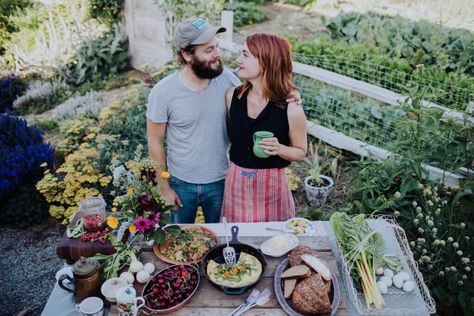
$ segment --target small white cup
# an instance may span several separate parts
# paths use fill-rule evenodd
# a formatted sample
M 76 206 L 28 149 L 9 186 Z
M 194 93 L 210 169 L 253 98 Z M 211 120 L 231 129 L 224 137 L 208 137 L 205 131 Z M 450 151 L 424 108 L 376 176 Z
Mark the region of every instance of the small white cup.
M 89 297 L 85 299 L 81 302 L 82 303 L 76 305 L 76 309 L 81 315 L 86 316 L 103 316 L 104 306 L 103 300 L 98 297 Z

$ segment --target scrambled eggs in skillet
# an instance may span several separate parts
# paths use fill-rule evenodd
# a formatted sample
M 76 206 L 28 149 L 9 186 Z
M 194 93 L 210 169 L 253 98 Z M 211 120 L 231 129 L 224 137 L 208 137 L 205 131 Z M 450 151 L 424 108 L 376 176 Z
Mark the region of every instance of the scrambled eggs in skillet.
M 260 276 L 262 272 L 262 265 L 256 257 L 241 251 L 241 253 L 238 262 L 232 267 L 228 267 L 225 263 L 219 264 L 212 260 L 209 261 L 207 267 L 207 273 L 210 279 L 216 284 L 232 288 L 236 288 L 246 286 L 254 283 Z

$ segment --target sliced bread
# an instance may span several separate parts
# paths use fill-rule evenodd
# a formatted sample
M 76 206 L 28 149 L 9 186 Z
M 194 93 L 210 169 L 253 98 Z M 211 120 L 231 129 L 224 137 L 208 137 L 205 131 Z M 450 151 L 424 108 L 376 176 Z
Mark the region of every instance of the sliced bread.
M 331 280 L 331 273 L 328 267 L 319 259 L 314 256 L 306 254 L 302 255 L 301 256 L 302 260 L 309 266 L 321 275 L 322 278 L 327 281 Z
M 291 296 L 296 285 L 297 281 L 298 280 L 293 278 L 291 279 L 285 279 L 284 282 L 284 298 L 287 299 L 291 298 Z
M 290 268 L 286 270 L 281 274 L 281 278 L 283 279 L 290 278 L 306 278 L 310 276 L 311 272 L 310 268 L 306 265 L 299 265 Z

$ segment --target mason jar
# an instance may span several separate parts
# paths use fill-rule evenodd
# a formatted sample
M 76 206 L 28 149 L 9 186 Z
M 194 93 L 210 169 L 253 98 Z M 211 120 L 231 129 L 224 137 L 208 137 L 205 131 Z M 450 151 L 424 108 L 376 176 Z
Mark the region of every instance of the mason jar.
M 92 198 L 87 198 L 81 201 L 79 207 L 79 211 L 82 212 L 82 217 L 84 224 L 85 229 L 89 231 L 97 231 L 101 229 L 106 220 L 107 215 L 106 212 L 106 203 L 102 197 L 90 197 Z

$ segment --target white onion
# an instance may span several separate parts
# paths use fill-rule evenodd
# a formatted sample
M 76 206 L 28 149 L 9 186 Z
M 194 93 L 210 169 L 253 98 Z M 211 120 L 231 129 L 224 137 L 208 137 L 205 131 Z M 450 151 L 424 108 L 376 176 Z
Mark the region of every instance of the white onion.
M 403 285 L 403 290 L 408 293 L 409 292 L 413 291 L 415 287 L 415 283 L 412 281 L 406 281 Z
M 376 275 L 383 275 L 384 271 L 383 267 L 380 267 L 375 270 Z
M 150 273 L 144 270 L 140 270 L 136 275 L 136 280 L 140 283 L 147 283 L 150 278 Z
M 398 274 L 403 281 L 409 281 L 410 279 L 410 275 L 406 272 L 402 271 L 398 273 Z
M 132 273 L 128 272 L 122 272 L 119 277 L 120 279 L 124 279 L 128 284 L 132 284 L 133 283 L 135 279 Z
M 152 264 L 154 263 L 146 263 L 143 268 L 143 270 L 144 270 L 150 273 L 151 275 L 154 272 L 155 268 L 156 267 Z
M 137 273 L 142 270 L 143 270 L 143 264 L 139 261 L 132 261 L 130 265 L 129 271 L 133 273 Z
M 381 293 L 384 294 L 388 293 L 388 289 L 386 283 L 382 282 L 383 281 L 379 281 L 376 283 Z
M 383 275 L 384 273 L 384 276 L 391 278 L 395 277 L 394 276 L 394 275 L 393 271 L 389 269 L 385 269 Z
M 392 279 L 386 276 L 382 276 L 379 281 L 385 283 L 387 287 L 387 288 L 391 286 L 393 284 Z
M 404 282 L 399 275 L 397 275 L 393 277 L 393 282 L 394 286 L 400 289 L 404 286 L 403 285 Z

